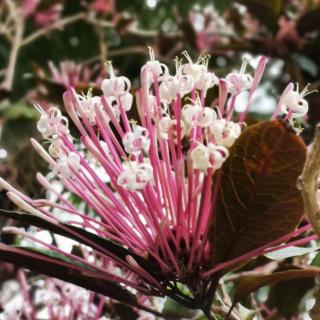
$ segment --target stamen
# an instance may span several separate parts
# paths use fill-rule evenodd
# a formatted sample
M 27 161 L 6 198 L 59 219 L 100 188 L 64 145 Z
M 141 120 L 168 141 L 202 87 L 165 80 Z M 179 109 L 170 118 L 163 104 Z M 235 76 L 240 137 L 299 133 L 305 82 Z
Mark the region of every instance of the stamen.
M 240 74 L 244 74 L 245 71 L 248 64 L 248 59 L 245 57 L 243 57 L 243 62 L 240 70 Z
M 115 75 L 114 70 L 112 65 L 112 61 L 107 61 L 106 60 L 105 65 L 110 76 L 110 78 L 115 78 Z
M 153 48 L 150 46 L 148 46 L 149 51 L 150 61 L 155 61 L 155 57 Z
M 38 112 L 42 115 L 46 115 L 46 114 L 42 107 L 38 104 L 34 104 L 33 106 L 35 107 Z
M 189 63 L 193 64 L 193 62 L 189 54 L 185 49 L 182 53 L 182 56 L 183 54 Z

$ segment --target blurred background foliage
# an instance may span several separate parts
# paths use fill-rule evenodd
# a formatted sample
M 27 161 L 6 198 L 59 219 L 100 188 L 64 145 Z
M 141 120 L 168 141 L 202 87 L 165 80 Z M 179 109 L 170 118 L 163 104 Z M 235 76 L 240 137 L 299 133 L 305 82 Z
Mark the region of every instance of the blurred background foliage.
M 314 0 L 168 0 L 1 0 L 0 6 L 0 175 L 32 196 L 41 196 L 42 192 L 34 178 L 36 171 L 45 172 L 45 166 L 30 148 L 29 138 L 37 135 L 35 122 L 40 116 L 32 104 L 39 103 L 44 108 L 57 104 L 63 111 L 62 94 L 67 87 L 73 86 L 79 91 L 85 92 L 90 88 L 99 91 L 99 84 L 107 74 L 104 63 L 111 59 L 117 72 L 125 75 L 132 80 L 133 90 L 139 86 L 138 79 L 141 67 L 148 57 L 147 46 L 153 46 L 158 59 L 168 64 L 174 70 L 174 58 L 186 49 L 194 59 L 201 53 L 208 53 L 212 56 L 210 66 L 218 76 L 223 76 L 233 69 L 239 68 L 243 55 L 253 58 L 252 68 L 259 54 L 270 58 L 266 74 L 253 102 L 252 117 L 267 117 L 276 104 L 276 98 L 290 81 L 299 82 L 300 86 L 310 85 L 310 89 L 320 89 L 320 0 Z M 266 306 L 271 309 L 276 307 L 278 311 L 271 319 L 289 318 L 296 313 L 303 295 L 315 284 L 298 279 L 275 286 L 268 295 L 263 290 L 257 292 L 257 299 L 265 299 Z M 314 126 L 320 119 L 320 94 L 309 95 L 310 113 L 303 135 L 308 143 L 312 135 Z M 0 195 L 0 208 L 11 209 L 3 191 Z M 291 304 L 282 299 L 289 288 L 291 299 L 298 302 Z
M 174 58 L 186 49 L 194 58 L 200 53 L 212 54 L 211 66 L 219 76 L 241 65 L 241 56 L 246 54 L 254 58 L 262 54 L 270 57 L 268 71 L 264 77 L 263 92 L 257 94 L 253 110 L 270 114 L 275 103 L 274 99 L 289 81 L 299 82 L 302 87 L 310 82 L 313 89 L 319 88 L 320 46 L 320 2 L 315 0 L 210 0 L 192 0 L 188 1 L 168 0 L 94 0 L 90 1 L 66 0 L 3 0 L 0 5 L 0 99 L 0 112 L 2 133 L 0 143 L 1 173 L 32 195 L 39 192 L 33 180 L 36 159 L 29 147 L 29 137 L 36 135 L 34 123 L 38 116 L 33 104 L 40 103 L 43 107 L 54 104 L 62 106 L 61 95 L 66 87 L 73 86 L 85 92 L 90 86 L 99 90 L 99 83 L 106 74 L 104 61 L 112 60 L 118 72 L 132 78 L 134 87 L 138 86 L 138 78 L 141 66 L 147 58 L 148 51 L 146 47 L 150 45 L 155 48 L 158 59 L 174 67 Z M 312 126 L 320 119 L 317 107 L 319 96 L 313 94 L 310 98 L 311 110 L 309 122 L 311 129 L 305 130 L 305 137 L 311 136 Z M 30 174 L 29 179 L 21 178 L 21 172 Z

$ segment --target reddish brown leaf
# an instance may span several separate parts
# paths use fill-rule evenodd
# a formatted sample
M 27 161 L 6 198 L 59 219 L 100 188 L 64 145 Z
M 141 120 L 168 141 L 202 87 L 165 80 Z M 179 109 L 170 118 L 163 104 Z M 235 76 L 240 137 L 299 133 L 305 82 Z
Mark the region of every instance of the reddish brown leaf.
M 234 300 L 233 304 L 235 304 L 243 298 L 249 294 L 254 292 L 263 287 L 268 285 L 272 285 L 278 282 L 283 281 L 294 279 L 303 278 L 312 278 L 320 273 L 320 269 L 318 268 L 311 267 L 307 269 L 295 270 L 288 270 L 274 273 L 269 275 L 253 276 L 249 276 L 242 278 L 240 282 L 235 290 L 234 296 Z
M 296 187 L 296 181 L 302 170 L 306 155 L 306 148 L 302 139 L 289 129 L 281 121 L 273 120 L 253 125 L 246 129 L 235 143 L 231 149 L 229 158 L 223 167 L 222 182 L 209 232 L 209 238 L 211 245 L 211 256 L 213 265 L 236 257 L 267 244 L 287 234 L 296 228 L 303 215 L 303 203 L 299 192 Z

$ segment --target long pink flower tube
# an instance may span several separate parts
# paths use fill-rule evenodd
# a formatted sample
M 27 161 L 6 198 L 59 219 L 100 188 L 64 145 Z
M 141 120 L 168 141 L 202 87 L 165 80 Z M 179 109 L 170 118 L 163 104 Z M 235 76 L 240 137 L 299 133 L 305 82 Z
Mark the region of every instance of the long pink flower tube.
M 209 244 L 207 238 L 208 229 L 221 179 L 211 179 L 228 157 L 230 148 L 241 134 L 252 97 L 262 77 L 266 62 L 266 57 L 261 57 L 253 76 L 246 72 L 247 60 L 243 63 L 242 68 L 229 74 L 222 80 L 208 70 L 208 56 L 201 56 L 195 64 L 185 51 L 186 64 L 177 61 L 176 75 L 170 75 L 167 67 L 156 60 L 150 49 L 150 60 L 141 68 L 141 88 L 135 92 L 135 100 L 130 92 L 131 84 L 128 78 L 115 75 L 111 63 L 107 64 L 110 77 L 102 82 L 102 96 L 80 95 L 71 87 L 63 96 L 66 111 L 80 135 L 72 138 L 69 128 L 69 121 L 56 106 L 45 111 L 38 105 L 41 116 L 37 126 L 49 146 L 47 151 L 41 144 L 32 139 L 33 146 L 46 161 L 65 189 L 83 200 L 94 214 L 89 216 L 74 205 L 65 197 L 54 190 L 48 179 L 39 173 L 37 177 L 42 187 L 56 194 L 57 202 L 31 199 L 1 180 L 2 186 L 7 189 L 9 198 L 25 211 L 54 223 L 64 220 L 55 210 L 68 213 L 67 224 L 81 227 L 103 237 L 120 244 L 135 254 L 146 258 L 157 266 L 164 279 L 189 284 L 192 278 L 205 282 L 212 274 L 228 266 L 283 247 L 282 243 L 306 231 L 309 226 L 300 229 L 265 246 L 219 265 L 209 266 Z M 103 264 L 96 265 L 92 272 L 101 272 L 105 279 L 121 283 L 143 293 L 153 292 L 167 294 L 163 283 L 140 266 L 133 256 L 128 255 L 125 261 L 119 259 L 109 251 L 88 240 L 93 249 L 98 251 L 104 261 L 111 261 L 125 271 L 120 276 L 103 269 Z M 307 88 L 300 93 L 290 84 L 282 96 L 274 117 L 283 112 L 288 122 L 304 116 L 308 109 L 308 104 L 304 97 L 307 93 Z M 242 122 L 235 122 L 234 112 L 239 94 L 246 90 L 250 92 L 246 109 L 237 117 Z M 207 92 L 215 86 L 219 89 L 218 105 L 212 108 L 205 105 Z M 139 115 L 134 120 L 127 116 L 133 105 Z M 85 264 L 95 264 L 78 257 L 73 258 Z M 302 244 L 315 238 L 311 236 L 298 243 Z

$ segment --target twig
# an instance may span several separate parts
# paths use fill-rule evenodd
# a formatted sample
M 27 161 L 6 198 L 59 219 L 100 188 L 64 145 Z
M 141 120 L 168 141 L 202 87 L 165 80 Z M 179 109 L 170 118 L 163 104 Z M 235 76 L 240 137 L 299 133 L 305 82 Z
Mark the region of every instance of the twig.
M 15 31 L 14 36 L 12 40 L 12 45 L 11 49 L 7 68 L 5 73 L 5 77 L 4 81 L 1 86 L 3 88 L 10 91 L 12 87 L 14 78 L 15 68 L 16 63 L 23 35 L 24 29 L 24 19 L 20 13 L 19 9 L 15 6 L 13 2 L 9 0 L 6 0 L 6 5 L 7 3 L 9 13 L 13 18 L 15 25 Z
M 66 17 L 38 30 L 34 32 L 28 36 L 24 38 L 20 46 L 24 46 L 28 44 L 47 34 L 54 29 L 57 29 L 63 27 L 67 25 L 83 19 L 86 18 L 87 14 L 82 12 L 77 14 Z
M 320 237 L 320 209 L 318 197 L 318 180 L 320 172 L 320 125 L 318 124 L 316 128 L 315 137 L 308 155 L 306 161 L 302 174 L 298 180 L 297 186 L 301 191 L 302 196 L 304 204 L 305 213 L 316 234 Z

